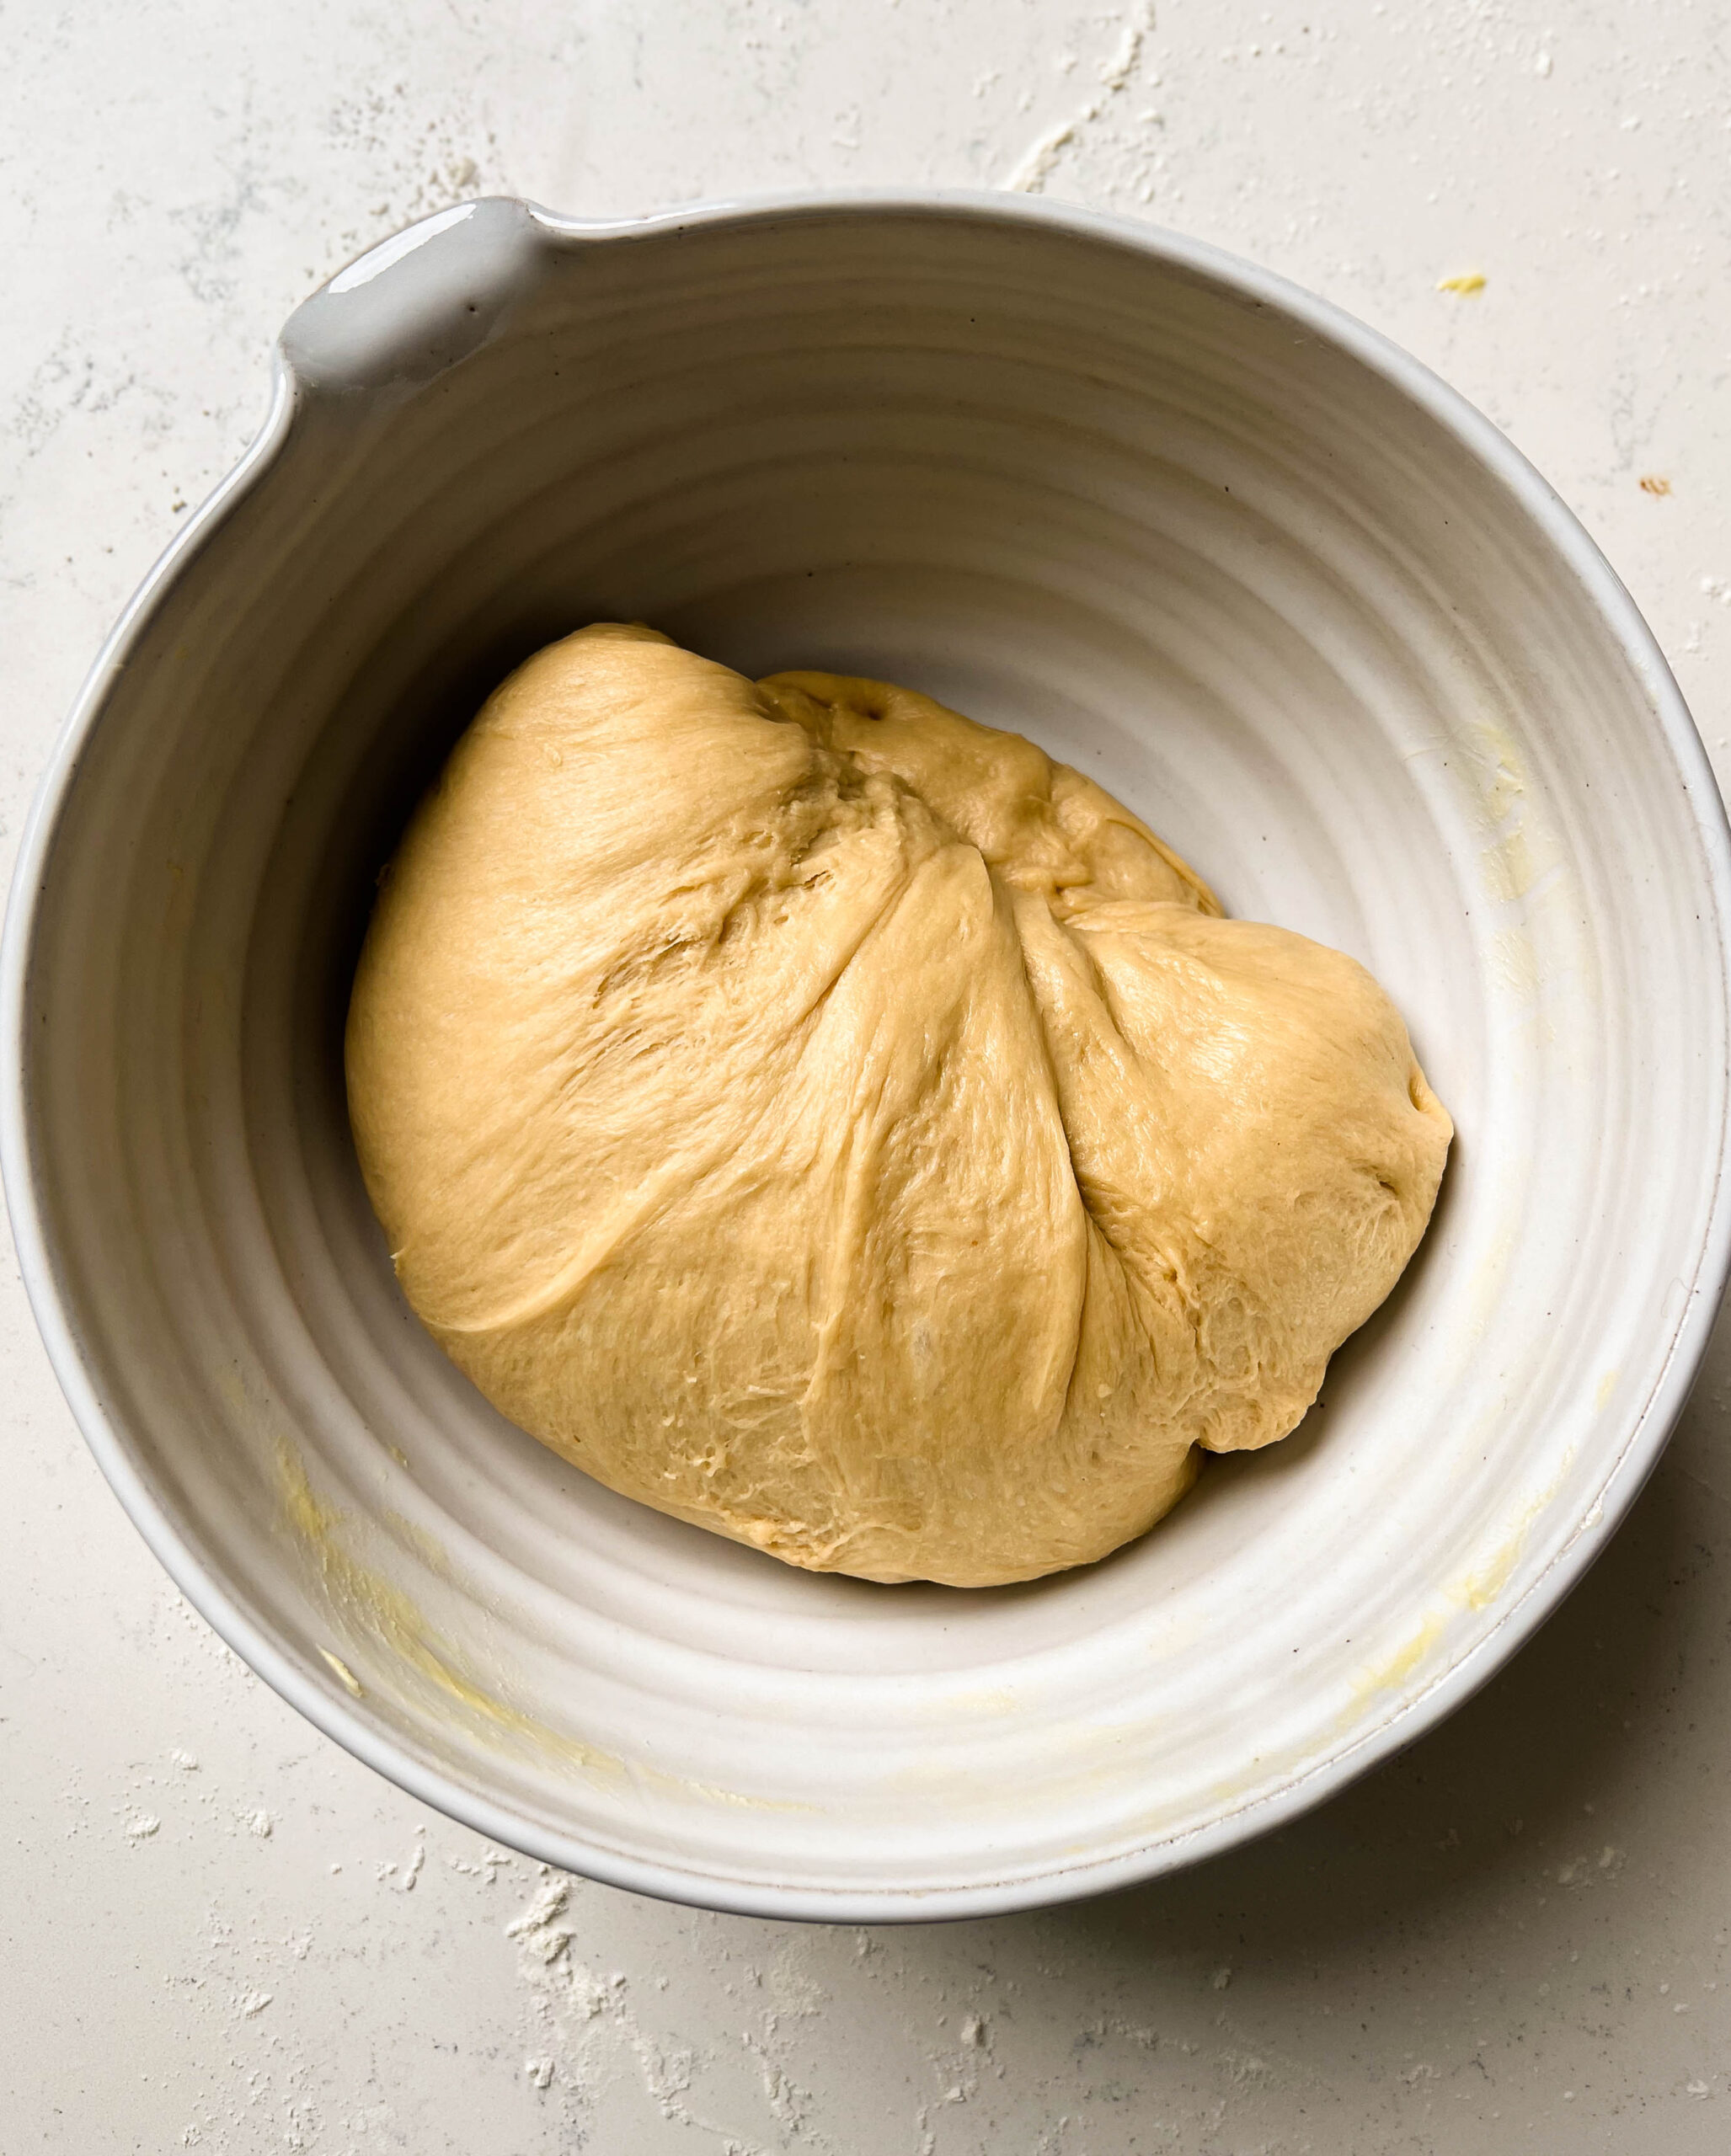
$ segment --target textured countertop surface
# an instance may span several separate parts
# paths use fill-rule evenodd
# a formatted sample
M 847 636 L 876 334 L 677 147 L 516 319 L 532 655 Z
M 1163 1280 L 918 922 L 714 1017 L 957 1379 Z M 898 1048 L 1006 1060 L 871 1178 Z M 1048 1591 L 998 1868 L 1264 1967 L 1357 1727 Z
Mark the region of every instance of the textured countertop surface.
M 517 2156 L 1126 2156 L 1131 2152 L 1666 2153 L 1731 2148 L 1731 1331 L 1723 1325 L 1672 1448 L 1611 1550 L 1550 1626 L 1478 1700 L 1396 1762 L 1290 1829 L 1187 1875 L 1104 1903 L 953 1927 L 841 1929 L 714 1918 L 551 1875 L 429 1812 L 334 1748 L 250 1675 L 179 1599 L 101 1481 L 58 1396 L 9 1257 L 0 1281 L 0 2149 Z M 242 8 L 226 0 L 102 0 L 0 13 L 0 215 L 7 300 L 0 341 L 0 823 L 8 866 L 37 771 L 92 654 L 138 577 L 263 416 L 269 339 L 292 304 L 355 252 L 411 217 L 476 192 L 510 190 L 584 214 L 825 184 L 1019 185 L 1162 221 L 1282 270 L 1392 334 L 1476 399 L 1536 462 L 1599 538 L 1658 630 L 1723 778 L 1731 726 L 1731 8 L 1718 0 L 1164 0 L 1157 16 L 1025 0 L 318 0 Z

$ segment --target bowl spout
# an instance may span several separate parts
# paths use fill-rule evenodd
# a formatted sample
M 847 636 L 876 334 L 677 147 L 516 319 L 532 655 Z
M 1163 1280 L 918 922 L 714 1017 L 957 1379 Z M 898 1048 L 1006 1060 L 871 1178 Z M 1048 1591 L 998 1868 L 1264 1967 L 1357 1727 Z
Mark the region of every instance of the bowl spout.
M 407 388 L 425 384 L 473 353 L 494 334 L 512 297 L 522 291 L 530 259 L 547 247 L 544 228 L 524 204 L 505 197 L 466 202 L 423 219 L 359 257 L 295 311 L 280 334 L 279 347 L 293 378 L 305 387 L 339 393 Z

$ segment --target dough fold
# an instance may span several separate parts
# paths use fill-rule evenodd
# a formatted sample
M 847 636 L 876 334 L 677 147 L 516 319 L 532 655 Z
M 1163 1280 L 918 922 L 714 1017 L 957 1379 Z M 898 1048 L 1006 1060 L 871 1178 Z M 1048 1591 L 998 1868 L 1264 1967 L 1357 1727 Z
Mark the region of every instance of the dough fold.
M 1223 919 L 1208 888 L 1132 814 L 1030 744 L 886 684 L 799 672 L 753 683 L 642 627 L 598 623 L 536 654 L 489 699 L 413 819 L 382 884 L 354 985 L 345 1043 L 350 1114 L 361 1168 L 409 1301 L 446 1353 L 505 1415 L 612 1489 L 807 1568 L 973 1587 L 1028 1578 L 1098 1558 L 1149 1528 L 1189 1486 L 1197 1450 L 1258 1447 L 1290 1432 L 1315 1398 L 1330 1353 L 1386 1297 L 1425 1230 L 1452 1131 L 1388 999 L 1353 960 L 1280 929 Z

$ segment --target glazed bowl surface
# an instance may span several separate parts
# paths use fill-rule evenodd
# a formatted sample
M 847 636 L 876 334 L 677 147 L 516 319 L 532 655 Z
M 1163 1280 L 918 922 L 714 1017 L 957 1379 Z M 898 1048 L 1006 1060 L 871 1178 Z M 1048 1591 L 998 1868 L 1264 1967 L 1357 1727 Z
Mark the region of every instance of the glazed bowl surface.
M 63 1385 L 106 1473 L 180 1586 L 248 1661 L 329 1734 L 431 1803 L 543 1860 L 633 1887 L 724 1908 L 845 1920 L 981 1913 L 1117 1886 L 1214 1852 L 1316 1801 L 1461 1700 L 1541 1621 L 1609 1534 L 1657 1457 L 1692 1377 L 1726 1273 L 1727 837 L 1718 791 L 1675 685 L 1630 599 L 1571 516 L 1497 430 L 1409 359 L 1318 301 L 1195 243 L 1073 211 L 988 197 L 827 198 L 588 227 L 509 200 L 461 205 L 375 248 L 301 307 L 283 332 L 265 430 L 151 577 L 110 641 L 63 736 L 25 839 L 6 927 L 5 1178 L 27 1283 Z M 347 988 L 375 881 L 413 803 L 489 687 L 543 641 L 596 618 L 642 619 L 751 674 L 810 666 L 889 677 L 1028 735 L 1114 791 L 1203 872 L 1232 913 L 1298 929 L 1359 956 L 1393 995 L 1459 1132 L 1432 1231 L 1392 1301 L 1335 1360 L 1319 1408 L 1280 1447 L 1217 1464 L 1165 1524 L 1102 1565 L 1018 1588 L 970 1593 L 810 1576 L 616 1497 L 500 1420 L 445 1360 L 401 1301 L 349 1139 L 339 1053 Z

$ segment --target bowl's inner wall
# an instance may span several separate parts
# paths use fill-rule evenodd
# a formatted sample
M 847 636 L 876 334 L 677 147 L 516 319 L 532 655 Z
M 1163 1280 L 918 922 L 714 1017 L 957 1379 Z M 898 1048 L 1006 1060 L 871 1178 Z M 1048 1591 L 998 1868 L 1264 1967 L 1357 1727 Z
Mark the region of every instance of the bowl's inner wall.
M 1359 1741 L 1488 1636 L 1605 1485 L 1659 1373 L 1706 1228 L 1723 1106 L 1722 965 L 1692 808 L 1658 739 L 1648 692 L 1584 585 L 1515 498 L 1440 424 L 1344 350 L 1194 270 L 1107 241 L 967 218 L 835 213 L 545 245 L 488 342 L 433 380 L 387 394 L 306 393 L 283 448 L 167 593 L 112 691 L 56 834 L 31 978 L 36 1166 L 63 1281 L 96 1385 L 179 1536 L 284 1655 L 323 1677 L 334 1653 L 404 1748 L 569 1854 L 659 1865 L 670 1879 L 882 1896 L 1086 1871 L 1250 1806 Z M 501 1422 L 445 1362 L 403 1307 L 356 1172 L 341 1091 L 341 1017 L 377 870 L 452 739 L 510 664 L 554 635 L 601 617 L 645 619 L 747 672 L 813 664 L 895 678 L 1028 734 L 1119 792 L 1212 880 L 1231 911 L 1292 926 L 1359 955 L 1394 994 L 1461 1133 L 1433 1234 L 1387 1308 L 1335 1362 L 1320 1410 L 1281 1448 L 1215 1466 L 1170 1521 L 1104 1566 L 1025 1588 L 972 1594 L 810 1577 L 612 1497 Z

